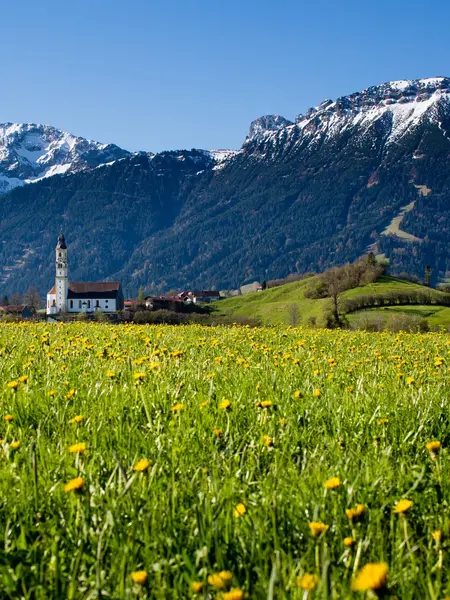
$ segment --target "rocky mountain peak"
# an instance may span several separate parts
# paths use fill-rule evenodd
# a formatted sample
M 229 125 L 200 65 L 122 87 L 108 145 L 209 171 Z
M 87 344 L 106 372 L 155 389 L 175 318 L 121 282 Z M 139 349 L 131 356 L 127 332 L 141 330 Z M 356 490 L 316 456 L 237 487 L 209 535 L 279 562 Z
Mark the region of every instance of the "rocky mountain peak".
M 67 133 L 49 125 L 2 123 L 0 127 L 0 193 L 4 193 L 18 186 L 56 174 L 69 173 L 98 166 L 130 155 L 128 151 L 124 150 L 113 144 L 103 144 Z
M 279 115 L 267 115 L 259 118 L 255 120 L 251 123 L 249 133 L 247 139 L 248 140 L 252 139 L 258 136 L 262 133 L 278 130 L 288 126 L 293 125 L 293 123 L 287 119 Z

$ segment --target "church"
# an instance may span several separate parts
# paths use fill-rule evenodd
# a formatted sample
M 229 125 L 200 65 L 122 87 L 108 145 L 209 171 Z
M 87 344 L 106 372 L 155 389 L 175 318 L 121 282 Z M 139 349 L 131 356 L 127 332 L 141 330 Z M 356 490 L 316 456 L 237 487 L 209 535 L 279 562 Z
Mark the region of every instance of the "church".
M 123 309 L 124 300 L 120 282 L 69 282 L 68 275 L 68 268 L 67 247 L 64 235 L 60 232 L 56 249 L 56 273 L 55 284 L 47 294 L 47 315 L 53 315 L 63 313 L 95 313 L 99 312 L 110 313 Z

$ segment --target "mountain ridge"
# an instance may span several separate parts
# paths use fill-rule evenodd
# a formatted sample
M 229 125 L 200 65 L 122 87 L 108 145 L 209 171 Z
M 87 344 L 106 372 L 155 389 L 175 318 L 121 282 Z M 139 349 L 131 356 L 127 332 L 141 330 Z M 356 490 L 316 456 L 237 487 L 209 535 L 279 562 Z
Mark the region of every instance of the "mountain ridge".
M 395 272 L 407 271 L 419 275 L 428 261 L 433 265 L 434 280 L 450 276 L 450 264 L 446 249 L 450 240 L 450 170 L 447 162 L 450 155 L 450 78 L 429 78 L 392 82 L 320 104 L 293 122 L 278 115 L 266 115 L 253 122 L 241 148 L 233 151 L 183 150 L 134 154 L 95 169 L 86 168 L 69 175 L 56 175 L 5 194 L 0 205 L 0 233 L 4 248 L 0 252 L 0 284 L 5 288 L 15 281 L 20 288 L 34 281 L 44 290 L 52 281 L 54 232 L 63 225 L 71 248 L 71 266 L 74 278 L 121 278 L 131 294 L 142 284 L 155 292 L 184 287 L 232 288 L 251 280 L 280 277 L 292 272 L 316 271 L 357 258 L 370 246 L 389 257 Z M 405 206 L 414 206 L 403 217 L 401 229 L 422 242 L 404 240 L 382 233 Z M 19 253 L 12 242 L 19 237 L 22 248 Z

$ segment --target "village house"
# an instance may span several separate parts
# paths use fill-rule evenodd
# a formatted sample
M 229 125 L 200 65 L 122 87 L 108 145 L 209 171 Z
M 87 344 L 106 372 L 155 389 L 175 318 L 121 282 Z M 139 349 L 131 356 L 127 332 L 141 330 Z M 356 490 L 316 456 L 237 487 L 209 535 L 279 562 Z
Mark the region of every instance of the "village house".
M 221 296 L 219 291 L 184 291 L 177 295 L 181 299 L 186 303 L 207 303 L 220 300 Z
M 24 319 L 33 317 L 34 313 L 28 306 L 22 305 L 8 305 L 6 306 L 0 306 L 0 314 L 6 315 L 10 315 L 22 319 Z
M 64 235 L 60 232 L 56 249 L 56 273 L 55 284 L 47 294 L 47 315 L 53 315 L 63 313 L 113 313 L 124 308 L 124 300 L 120 282 L 69 282 L 68 275 L 67 247 Z

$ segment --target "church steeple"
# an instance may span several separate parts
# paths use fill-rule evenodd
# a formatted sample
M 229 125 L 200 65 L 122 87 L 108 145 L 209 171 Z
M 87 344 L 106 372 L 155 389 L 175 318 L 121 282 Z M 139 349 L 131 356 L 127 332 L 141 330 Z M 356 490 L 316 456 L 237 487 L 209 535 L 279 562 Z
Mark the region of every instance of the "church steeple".
M 56 297 L 56 305 L 60 313 L 61 312 L 66 312 L 67 308 L 68 282 L 68 271 L 67 248 L 66 242 L 63 233 L 60 233 L 58 237 L 58 242 L 56 248 L 56 279 L 55 283 Z

